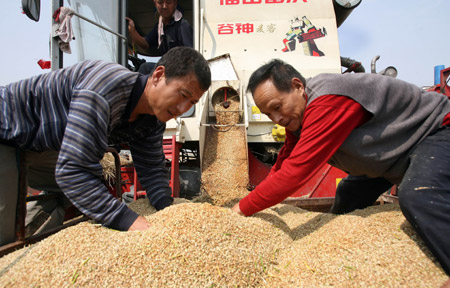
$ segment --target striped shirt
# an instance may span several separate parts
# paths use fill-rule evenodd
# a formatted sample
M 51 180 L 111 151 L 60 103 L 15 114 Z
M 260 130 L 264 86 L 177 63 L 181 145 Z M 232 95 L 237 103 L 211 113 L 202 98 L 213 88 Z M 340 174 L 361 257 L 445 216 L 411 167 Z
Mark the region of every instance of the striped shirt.
M 60 151 L 55 172 L 56 181 L 69 200 L 84 214 L 108 227 L 126 231 L 138 216 L 126 206 L 113 197 L 101 181 L 102 171 L 101 160 L 108 146 L 113 144 L 128 143 L 139 179 L 147 194 L 152 205 L 161 208 L 161 203 L 171 203 L 171 192 L 162 144 L 165 123 L 161 122 L 151 115 L 142 116 L 132 123 L 128 122 L 130 114 L 143 92 L 147 77 L 130 71 L 121 65 L 99 61 L 88 60 L 69 67 L 0 87 L 0 141 L 8 143 L 21 149 L 38 151 L 51 150 Z

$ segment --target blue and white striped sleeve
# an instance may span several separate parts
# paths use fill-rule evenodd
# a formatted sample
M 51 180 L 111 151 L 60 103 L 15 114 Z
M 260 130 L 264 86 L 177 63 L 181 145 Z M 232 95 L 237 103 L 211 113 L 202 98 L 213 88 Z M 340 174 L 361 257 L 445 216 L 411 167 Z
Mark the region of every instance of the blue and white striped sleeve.
M 130 143 L 130 149 L 137 174 L 142 187 L 146 190 L 150 203 L 158 210 L 160 210 L 172 204 L 173 200 L 171 196 L 171 189 L 169 185 L 169 179 L 168 170 L 165 163 L 165 157 L 162 144 L 165 125 L 160 125 L 152 135 L 141 141 Z
M 110 113 L 108 102 L 104 98 L 89 90 L 79 90 L 74 92 L 69 111 L 67 123 L 56 168 L 56 181 L 69 200 L 85 215 L 109 227 L 123 231 L 127 230 L 138 216 L 125 205 L 112 196 L 106 187 L 101 181 L 102 167 L 99 162 L 102 158 L 107 148 L 107 135 Z

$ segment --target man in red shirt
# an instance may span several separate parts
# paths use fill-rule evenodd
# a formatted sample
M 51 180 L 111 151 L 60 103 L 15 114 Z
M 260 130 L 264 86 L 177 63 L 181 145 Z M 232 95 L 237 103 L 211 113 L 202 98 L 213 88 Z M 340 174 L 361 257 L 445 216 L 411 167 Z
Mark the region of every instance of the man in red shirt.
M 268 176 L 248 195 L 232 208 L 237 213 L 248 216 L 281 202 L 305 184 L 326 162 L 350 174 L 338 184 L 334 205 L 329 212 L 337 214 L 346 213 L 372 205 L 379 196 L 395 184 L 399 186 L 399 201 L 403 214 L 422 237 L 427 245 L 446 271 L 450 275 L 450 195 L 450 129 L 449 125 L 450 102 L 445 95 L 424 91 L 415 85 L 389 77 L 375 74 L 323 74 L 305 80 L 301 74 L 290 65 L 278 60 L 273 60 L 258 69 L 251 75 L 248 86 L 258 108 L 274 122 L 286 128 L 288 136 L 276 162 Z

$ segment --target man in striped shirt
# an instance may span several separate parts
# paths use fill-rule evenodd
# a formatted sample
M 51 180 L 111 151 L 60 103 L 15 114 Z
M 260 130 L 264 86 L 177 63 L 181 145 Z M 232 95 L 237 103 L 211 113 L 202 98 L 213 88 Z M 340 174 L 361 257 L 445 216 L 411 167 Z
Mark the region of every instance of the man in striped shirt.
M 84 61 L 73 66 L 0 87 L 0 159 L 0 229 L 0 246 L 15 240 L 15 220 L 18 191 L 18 156 L 26 156 L 29 186 L 36 189 L 59 190 L 84 214 L 108 227 L 122 231 L 145 230 L 150 225 L 144 217 L 138 215 L 112 196 L 101 181 L 102 167 L 99 163 L 109 145 L 125 143 L 129 145 L 140 183 L 147 193 L 150 202 L 158 211 L 173 203 L 162 145 L 165 122 L 182 114 L 198 101 L 211 84 L 211 73 L 207 62 L 200 53 L 189 47 L 177 47 L 172 49 L 161 58 L 152 74 L 146 75 L 132 72 L 120 65 L 98 61 Z M 55 179 L 46 183 L 43 179 Z

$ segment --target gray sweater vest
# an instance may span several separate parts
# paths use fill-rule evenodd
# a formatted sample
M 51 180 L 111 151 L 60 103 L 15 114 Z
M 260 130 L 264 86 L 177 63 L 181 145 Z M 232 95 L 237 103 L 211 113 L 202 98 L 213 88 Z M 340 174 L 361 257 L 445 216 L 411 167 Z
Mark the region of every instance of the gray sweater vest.
M 435 92 L 426 92 L 412 84 L 389 77 L 375 74 L 357 73 L 355 74 L 322 74 L 307 80 L 305 91 L 308 97 L 307 106 L 318 97 L 325 95 L 341 95 L 353 99 L 374 116 L 370 120 L 353 131 L 329 161 L 330 165 L 334 166 L 352 175 L 365 175 L 369 177 L 382 177 L 394 184 L 399 184 L 409 164 L 409 156 L 412 151 L 426 136 L 435 131 L 441 126 L 444 116 L 450 112 L 450 102 L 446 96 Z

